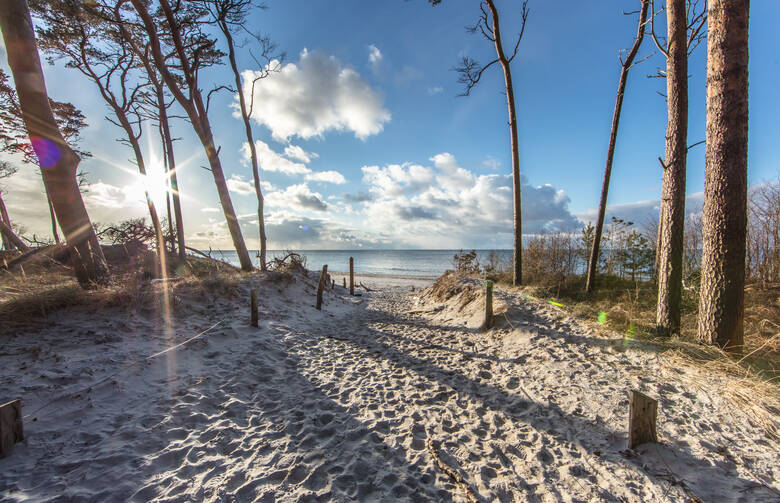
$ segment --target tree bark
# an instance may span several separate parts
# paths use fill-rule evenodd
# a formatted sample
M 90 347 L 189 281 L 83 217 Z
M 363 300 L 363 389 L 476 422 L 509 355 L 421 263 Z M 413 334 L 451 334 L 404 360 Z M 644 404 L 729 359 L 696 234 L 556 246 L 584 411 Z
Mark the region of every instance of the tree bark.
M 48 192 L 48 188 L 44 185 L 46 195 L 47 203 L 49 209 L 51 225 L 52 233 L 54 239 L 56 244 L 60 244 L 60 237 L 58 231 L 58 227 L 56 217 L 51 199 L 51 198 Z
M 705 185 L 702 228 L 703 234 L 702 272 L 699 307 L 698 336 L 705 343 L 717 345 L 730 350 L 741 351 L 743 344 L 744 295 L 747 209 L 748 88 L 748 46 L 749 0 L 710 0 L 708 6 L 707 73 L 707 110 L 705 172 Z
M 668 41 L 667 70 L 666 74 L 668 114 L 660 216 L 659 226 L 660 232 L 658 271 L 657 328 L 658 334 L 664 336 L 679 334 L 681 313 L 683 248 L 685 216 L 685 197 L 688 117 L 688 56 L 686 0 L 667 0 L 666 7 L 667 13 Z
M 154 69 L 149 68 L 148 70 L 157 94 L 159 120 L 165 146 L 166 162 L 172 194 L 176 233 L 176 239 L 178 246 L 178 257 L 183 260 L 186 259 L 186 246 L 184 234 L 183 217 L 180 198 L 173 144 L 162 85 L 152 74 Z
M 168 88 L 187 114 L 204 148 L 215 183 L 231 237 L 243 271 L 251 271 L 253 267 L 251 259 L 247 250 L 229 193 L 217 150 L 214 144 L 213 136 L 205 105 L 194 74 L 187 57 L 180 34 L 177 29 L 173 12 L 167 0 L 159 1 L 171 30 L 172 39 L 175 47 L 190 97 L 185 96 L 180 87 L 180 82 L 169 72 L 162 50 L 156 26 L 143 0 L 130 0 L 139 16 L 150 39 L 155 65 L 160 72 Z
M 11 228 L 11 224 L 4 201 L 2 195 L 2 191 L 0 191 L 0 221 L 4 223 L 8 228 Z M 15 249 L 15 247 L 11 240 L 3 233 L 2 238 L 3 250 L 10 251 Z
M 20 251 L 25 252 L 29 249 L 26 245 L 13 231 L 11 227 L 4 222 L 0 221 L 0 235 L 2 235 L 4 242 L 6 239 L 10 243 L 16 248 Z M 6 248 L 7 250 L 10 248 Z
M 264 220 L 264 200 L 261 189 L 257 154 L 252 132 L 250 118 L 246 106 L 246 100 L 244 94 L 240 73 L 236 61 L 233 39 L 228 26 L 224 21 L 220 21 L 219 25 L 225 36 L 227 41 L 229 61 L 234 75 L 245 132 L 249 147 L 254 183 L 258 204 L 258 216 L 259 238 L 260 249 L 259 253 L 260 265 L 262 272 L 267 270 L 266 258 L 267 250 L 267 241 Z
M 60 133 L 51 110 L 36 44 L 33 26 L 26 0 L 5 0 L 0 8 L 0 24 L 7 52 L 8 62 L 13 75 L 23 117 L 31 142 L 39 160 L 43 181 L 49 194 L 58 221 L 72 250 L 74 270 L 78 281 L 85 288 L 97 283 L 102 283 L 107 278 L 108 268 L 80 192 L 76 176 L 79 157 L 68 145 Z
M 521 182 L 519 166 L 519 153 L 516 112 L 510 64 L 504 52 L 500 34 L 498 13 L 493 0 L 486 0 L 493 22 L 494 42 L 498 59 L 502 67 L 505 79 L 505 86 L 507 99 L 512 160 L 513 188 L 513 284 L 518 285 L 522 284 L 522 225 L 521 192 Z
M 641 7 L 637 35 L 634 43 L 626 59 L 622 65 L 621 72 L 614 110 L 606 163 L 597 220 L 594 233 L 594 238 L 587 270 L 587 275 L 585 291 L 590 294 L 595 286 L 595 279 L 600 250 L 600 242 L 603 230 L 605 214 L 616 141 L 627 79 L 631 66 L 644 38 L 649 0 L 641 0 Z

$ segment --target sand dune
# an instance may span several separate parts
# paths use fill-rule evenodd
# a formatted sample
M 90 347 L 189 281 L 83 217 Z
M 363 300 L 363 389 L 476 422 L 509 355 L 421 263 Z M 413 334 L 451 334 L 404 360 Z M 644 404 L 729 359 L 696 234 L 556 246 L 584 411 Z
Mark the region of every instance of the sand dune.
M 157 305 L 102 310 L 72 309 L 32 323 L 26 333 L 6 334 L 0 356 L 2 398 L 23 397 L 27 439 L 0 463 L 0 499 L 12 501 L 467 501 L 691 501 L 778 501 L 778 446 L 719 395 L 717 380 L 708 388 L 691 387 L 685 368 L 670 368 L 643 346 L 595 335 L 593 329 L 550 306 L 498 290 L 505 313 L 494 330 L 485 335 L 474 324 L 482 305 L 480 298 L 440 300 L 430 290 L 418 291 L 427 281 L 360 278 L 371 291 L 352 298 L 340 287 L 326 293 L 323 311 L 313 309 L 316 277 L 264 278 L 260 275 L 242 280 L 232 295 L 211 293 L 199 287 L 180 285 L 173 290 L 174 326 L 166 330 Z M 627 391 L 636 388 L 660 399 L 659 442 L 626 452 Z M 248 291 L 252 283 L 260 283 L 261 327 L 248 327 Z M 158 353 L 201 333 L 193 341 L 154 357 Z

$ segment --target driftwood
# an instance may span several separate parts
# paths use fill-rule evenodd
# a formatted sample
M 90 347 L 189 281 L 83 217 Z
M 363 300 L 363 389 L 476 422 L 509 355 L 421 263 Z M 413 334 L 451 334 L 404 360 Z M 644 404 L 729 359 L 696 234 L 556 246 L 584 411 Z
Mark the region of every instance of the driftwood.
M 34 248 L 29 248 L 21 255 L 9 261 L 2 267 L 8 270 L 18 267 L 32 259 L 42 254 L 51 260 L 61 265 L 65 265 L 68 261 L 70 252 L 70 248 L 62 243 L 57 245 L 50 245 Z
M 373 291 L 373 290 L 367 287 L 360 282 L 359 285 L 362 288 L 367 292 L 369 292 Z
M 472 489 L 463 477 L 451 467 L 442 461 L 435 447 L 430 436 L 427 440 L 427 446 L 430 454 L 435 463 L 446 475 L 450 477 L 453 481 L 464 493 L 465 497 L 468 502 L 476 502 L 477 500 Z
M 13 232 L 13 230 L 1 220 L 0 221 L 0 233 L 4 236 L 15 246 L 22 252 L 26 251 L 30 248 Z

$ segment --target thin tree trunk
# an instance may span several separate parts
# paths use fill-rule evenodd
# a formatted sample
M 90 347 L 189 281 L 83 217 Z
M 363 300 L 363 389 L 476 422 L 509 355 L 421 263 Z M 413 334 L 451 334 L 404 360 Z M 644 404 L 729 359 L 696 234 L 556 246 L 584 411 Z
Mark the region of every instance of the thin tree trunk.
M 166 201 L 167 219 L 169 227 L 168 232 L 168 236 L 171 248 L 170 251 L 173 255 L 176 251 L 175 227 L 172 214 L 171 201 L 171 191 L 170 174 L 167 151 L 167 146 L 165 140 L 161 122 L 158 122 L 158 132 L 162 140 L 163 158 L 163 165 L 166 176 Z
M 184 234 L 183 217 L 178 183 L 173 145 L 163 90 L 162 84 L 157 81 L 156 77 L 150 75 L 157 93 L 159 120 L 161 126 L 167 161 L 167 165 L 172 193 L 173 205 L 178 247 L 178 255 L 180 259 L 186 260 L 186 246 Z
M 259 238 L 260 249 L 259 254 L 260 265 L 262 272 L 267 270 L 266 258 L 267 250 L 267 241 L 264 220 L 264 201 L 260 184 L 260 179 L 257 154 L 252 132 L 249 114 L 246 107 L 246 103 L 240 73 L 236 61 L 233 39 L 228 26 L 224 21 L 220 21 L 219 25 L 227 40 L 229 61 L 234 75 L 245 132 L 250 151 L 254 184 L 258 205 L 258 216 Z
M 0 191 L 0 221 L 6 224 L 7 228 L 11 228 L 11 224 L 4 201 L 2 197 L 2 191 Z M 10 251 L 15 249 L 15 247 L 10 239 L 3 234 L 2 237 L 3 250 Z
M 667 65 L 666 77 L 668 114 L 666 135 L 665 160 L 662 186 L 659 253 L 657 316 L 656 322 L 658 334 L 667 337 L 679 333 L 680 327 L 682 292 L 682 266 L 684 231 L 688 112 L 688 56 L 686 0 L 666 0 L 668 34 Z
M 508 109 L 512 160 L 513 190 L 513 285 L 522 285 L 522 224 L 521 193 L 521 182 L 519 166 L 519 152 L 517 126 L 516 112 L 510 64 L 504 52 L 500 33 L 498 13 L 493 0 L 485 0 L 491 12 L 493 24 L 494 41 L 498 59 L 502 67 L 504 75 Z
M 598 214 L 589 262 L 585 289 L 587 293 L 591 293 L 595 286 L 595 279 L 600 249 L 600 242 L 603 230 L 611 173 L 618 130 L 624 95 L 628 74 L 644 37 L 649 0 L 642 0 L 637 35 L 634 43 L 626 59 L 622 65 L 621 72 L 614 110 L 607 156 Z
M 48 192 L 48 188 L 45 188 L 47 203 L 49 209 L 51 225 L 52 233 L 55 243 L 60 244 L 60 237 L 58 231 L 58 227 L 56 217 L 51 199 Z
M 161 0 L 160 4 L 171 29 L 171 34 L 187 85 L 190 97 L 185 96 L 180 87 L 180 83 L 169 71 L 161 48 L 156 26 L 143 0 L 130 0 L 136 11 L 139 15 L 150 38 L 155 64 L 162 75 L 166 85 L 187 114 L 204 148 L 216 186 L 225 218 L 242 270 L 251 271 L 253 267 L 229 193 L 217 150 L 214 144 L 213 135 L 205 106 L 181 39 L 181 34 L 177 31 L 173 12 L 167 0 Z
M 5 241 L 7 239 L 12 245 L 18 249 L 23 252 L 29 249 L 25 243 L 14 233 L 11 227 L 4 222 L 0 221 L 0 233 Z
M 56 124 L 50 106 L 35 40 L 34 30 L 26 0 L 5 0 L 0 7 L 0 27 L 4 38 L 8 62 L 13 75 L 25 124 L 40 165 L 43 181 L 51 197 L 51 201 L 58 221 L 72 250 L 74 270 L 79 283 L 84 287 L 103 282 L 107 278 L 108 267 L 79 190 L 76 174 L 79 158 L 63 138 Z
M 698 336 L 703 342 L 720 346 L 730 350 L 741 351 L 743 344 L 744 292 L 747 212 L 748 85 L 748 46 L 749 0 L 708 0 L 707 113 L 705 167 L 705 184 L 702 227 L 703 235 L 702 274 L 699 307 Z

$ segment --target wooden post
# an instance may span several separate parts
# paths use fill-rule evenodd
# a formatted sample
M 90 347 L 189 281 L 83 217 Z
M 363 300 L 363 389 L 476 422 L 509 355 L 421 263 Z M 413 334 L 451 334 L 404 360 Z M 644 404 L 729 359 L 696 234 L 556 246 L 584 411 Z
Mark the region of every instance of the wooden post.
M 258 293 L 257 288 L 251 288 L 251 327 L 258 327 Z
M 341 278 L 343 279 L 343 288 L 345 288 L 345 290 L 347 286 L 346 283 L 346 277 Z
M 321 310 L 322 306 L 322 299 L 323 291 L 325 287 L 326 278 L 327 274 L 327 264 L 323 266 L 319 280 L 318 284 L 317 293 L 316 309 Z
M 640 392 L 631 390 L 630 394 L 629 409 L 629 425 L 628 448 L 631 449 L 641 444 L 651 442 L 657 442 L 657 435 L 656 426 L 658 402 L 644 394 Z
M 349 280 L 350 288 L 350 295 L 354 295 L 354 261 L 353 257 L 349 257 L 349 272 L 350 282 Z
M 485 317 L 484 326 L 485 330 L 489 329 L 493 327 L 493 285 L 492 281 L 488 280 L 486 281 L 485 296 Z
M 17 399 L 0 406 L 0 457 L 5 457 L 10 451 L 15 443 L 21 442 L 24 438 L 23 431 L 23 426 L 21 410 L 21 400 Z

